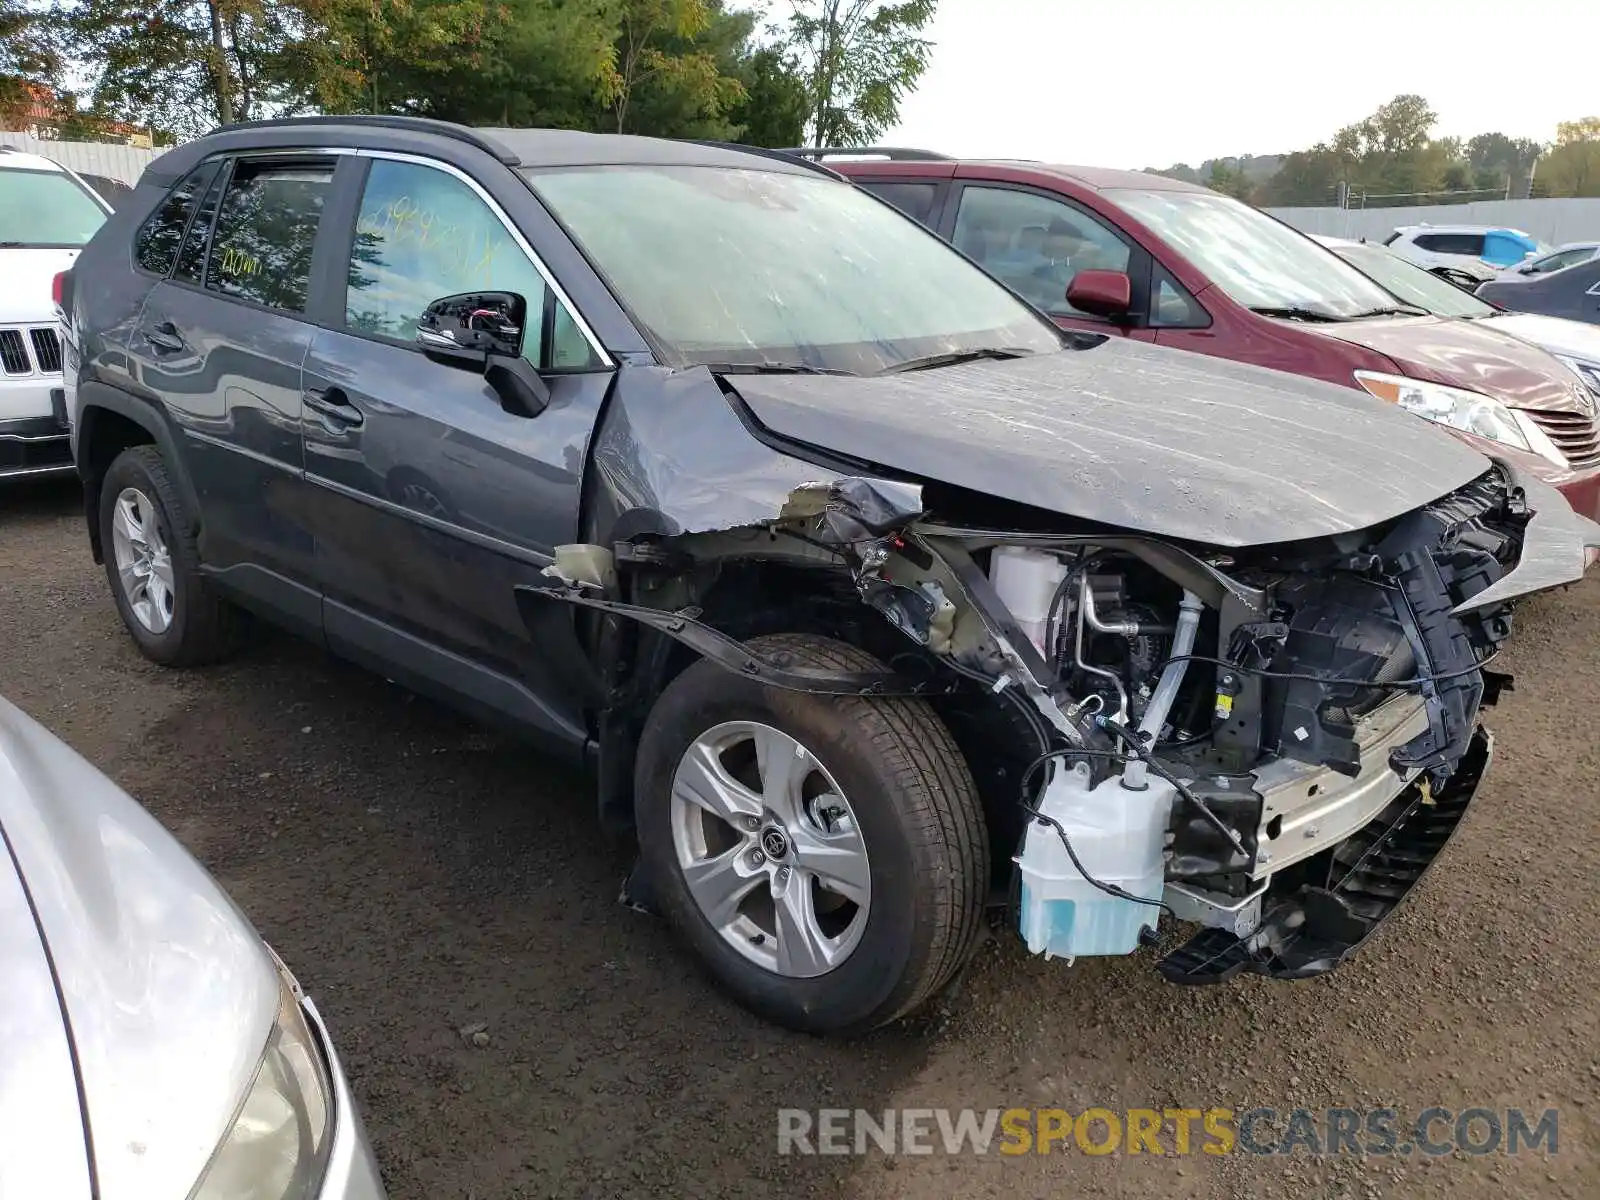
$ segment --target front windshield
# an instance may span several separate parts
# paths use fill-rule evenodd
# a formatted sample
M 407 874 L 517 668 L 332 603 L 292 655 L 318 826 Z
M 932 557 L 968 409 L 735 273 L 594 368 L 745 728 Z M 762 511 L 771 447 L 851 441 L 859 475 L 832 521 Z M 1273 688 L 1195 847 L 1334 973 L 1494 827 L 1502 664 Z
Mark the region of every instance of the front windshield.
M 83 246 L 105 221 L 106 213 L 70 176 L 55 172 L 0 167 L 0 247 L 51 248 L 75 248 Z
M 1395 298 L 1350 266 L 1298 232 L 1242 202 L 1215 193 L 1126 189 L 1113 189 L 1108 196 L 1191 261 L 1232 299 L 1249 308 L 1287 312 L 1293 310 L 1330 319 L 1346 319 L 1395 307 Z
M 1401 258 L 1385 249 L 1367 244 L 1334 247 L 1335 253 L 1407 304 L 1414 305 L 1437 315 L 1449 317 L 1476 318 L 1493 314 L 1497 309 L 1438 276 Z
M 633 165 L 530 171 L 533 188 L 584 249 L 619 298 L 669 359 L 678 364 L 798 366 L 819 370 L 870 374 L 924 358 L 989 350 L 1034 353 L 1060 349 L 1060 335 L 1050 323 L 907 216 L 855 187 L 821 175 L 697 166 Z

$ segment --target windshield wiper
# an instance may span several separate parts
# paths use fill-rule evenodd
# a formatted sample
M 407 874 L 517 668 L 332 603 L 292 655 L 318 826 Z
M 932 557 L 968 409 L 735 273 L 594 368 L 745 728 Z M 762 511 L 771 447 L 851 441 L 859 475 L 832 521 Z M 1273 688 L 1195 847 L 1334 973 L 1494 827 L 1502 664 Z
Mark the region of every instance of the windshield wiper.
M 1250 311 L 1260 315 L 1313 322 L 1333 323 L 1348 319 L 1330 312 L 1292 305 L 1290 306 L 1251 306 Z
M 704 364 L 708 369 L 717 374 L 795 374 L 850 375 L 855 373 L 838 369 L 818 366 L 813 364 L 775 361 L 765 361 L 752 363 L 712 363 Z
M 1348 319 L 1355 320 L 1387 316 L 1425 316 L 1432 315 L 1428 310 L 1415 306 L 1404 305 L 1392 307 L 1376 308 L 1352 314 Z
M 982 360 L 1006 360 L 1029 356 L 1033 351 L 999 347 L 989 347 L 960 351 L 936 354 L 910 359 L 883 369 L 876 374 L 882 375 L 934 368 Z

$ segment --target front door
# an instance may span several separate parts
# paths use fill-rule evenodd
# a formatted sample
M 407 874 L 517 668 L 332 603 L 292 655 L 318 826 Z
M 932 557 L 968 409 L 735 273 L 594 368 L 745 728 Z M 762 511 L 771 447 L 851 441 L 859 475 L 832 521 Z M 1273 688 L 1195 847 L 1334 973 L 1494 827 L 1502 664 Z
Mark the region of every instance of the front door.
M 185 461 L 200 502 L 202 560 L 224 587 L 308 634 L 320 635 L 320 603 L 315 590 L 312 539 L 305 519 L 301 438 L 302 366 L 316 330 L 305 319 L 323 205 L 332 188 L 333 158 L 267 156 L 220 163 L 184 233 L 168 277 L 150 291 L 127 349 L 138 380 L 160 398 L 179 433 Z
M 1105 333 L 1121 333 L 1150 342 L 1155 337 L 1148 325 L 1148 255 L 1123 234 L 1078 204 L 1030 188 L 993 183 L 970 182 L 959 185 L 950 237 L 953 244 L 980 265 L 1051 316 L 1061 327 Z M 1075 309 L 1065 297 L 1076 273 L 1090 269 L 1122 272 L 1130 277 L 1132 320 L 1119 324 Z
M 580 745 L 585 735 L 572 677 L 577 646 L 570 607 L 547 605 L 547 627 L 531 638 L 515 604 L 514 586 L 539 582 L 556 546 L 576 540 L 582 478 L 588 442 L 612 378 L 608 360 L 488 194 L 452 167 L 373 155 L 364 164 L 342 305 L 329 313 L 305 364 L 304 444 L 307 479 L 313 498 L 318 573 L 324 590 L 323 622 L 330 647 L 483 716 L 568 746 Z M 415 341 L 418 320 L 429 303 L 443 296 L 482 290 L 516 291 L 529 303 L 524 355 L 549 383 L 552 403 L 535 417 L 508 411 L 480 373 L 427 358 Z

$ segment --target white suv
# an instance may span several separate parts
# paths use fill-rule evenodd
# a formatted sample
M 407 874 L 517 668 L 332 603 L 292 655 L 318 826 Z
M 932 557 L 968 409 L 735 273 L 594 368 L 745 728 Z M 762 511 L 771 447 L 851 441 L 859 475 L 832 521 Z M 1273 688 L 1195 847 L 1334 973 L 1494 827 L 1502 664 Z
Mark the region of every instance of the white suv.
M 1382 243 L 1393 252 L 1417 265 L 1448 277 L 1454 272 L 1480 283 L 1497 276 L 1502 269 L 1515 265 L 1531 254 L 1549 250 L 1523 231 L 1502 227 L 1475 225 L 1423 225 L 1397 227 Z
M 72 472 L 53 282 L 58 273 L 66 271 L 111 210 L 104 201 L 72 172 L 42 157 L 0 149 L 0 477 Z

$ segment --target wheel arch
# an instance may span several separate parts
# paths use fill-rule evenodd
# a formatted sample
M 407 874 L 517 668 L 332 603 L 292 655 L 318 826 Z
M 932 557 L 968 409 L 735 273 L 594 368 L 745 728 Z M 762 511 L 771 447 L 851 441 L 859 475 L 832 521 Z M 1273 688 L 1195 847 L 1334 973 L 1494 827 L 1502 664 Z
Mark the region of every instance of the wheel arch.
M 634 602 L 665 610 L 700 609 L 699 621 L 740 641 L 777 633 L 811 634 L 843 642 L 870 654 L 892 669 L 910 655 L 937 671 L 944 670 L 878 613 L 861 602 L 849 573 L 840 567 L 750 556 L 724 560 L 711 567 L 675 575 L 659 587 L 644 587 L 642 579 L 622 575 L 623 590 Z M 612 705 L 597 714 L 598 806 L 602 826 L 617 836 L 632 836 L 634 775 L 640 737 L 655 701 L 671 683 L 703 655 L 678 640 L 629 620 L 613 621 L 595 647 Z M 991 835 L 991 883 L 1005 887 L 1010 855 L 1022 828 L 1019 787 L 1022 768 L 1042 750 L 1034 726 L 1016 711 L 1016 698 L 967 686 L 956 693 L 928 695 L 928 702 L 948 729 L 975 780 Z
M 119 454 L 133 446 L 154 444 L 161 453 L 175 486 L 179 489 L 195 531 L 199 524 L 199 501 L 177 446 L 177 438 L 167 421 L 150 405 L 115 387 L 91 382 L 80 384 L 74 456 L 84 492 L 85 518 L 94 560 L 98 565 L 105 560 L 99 525 L 100 491 L 106 471 Z

